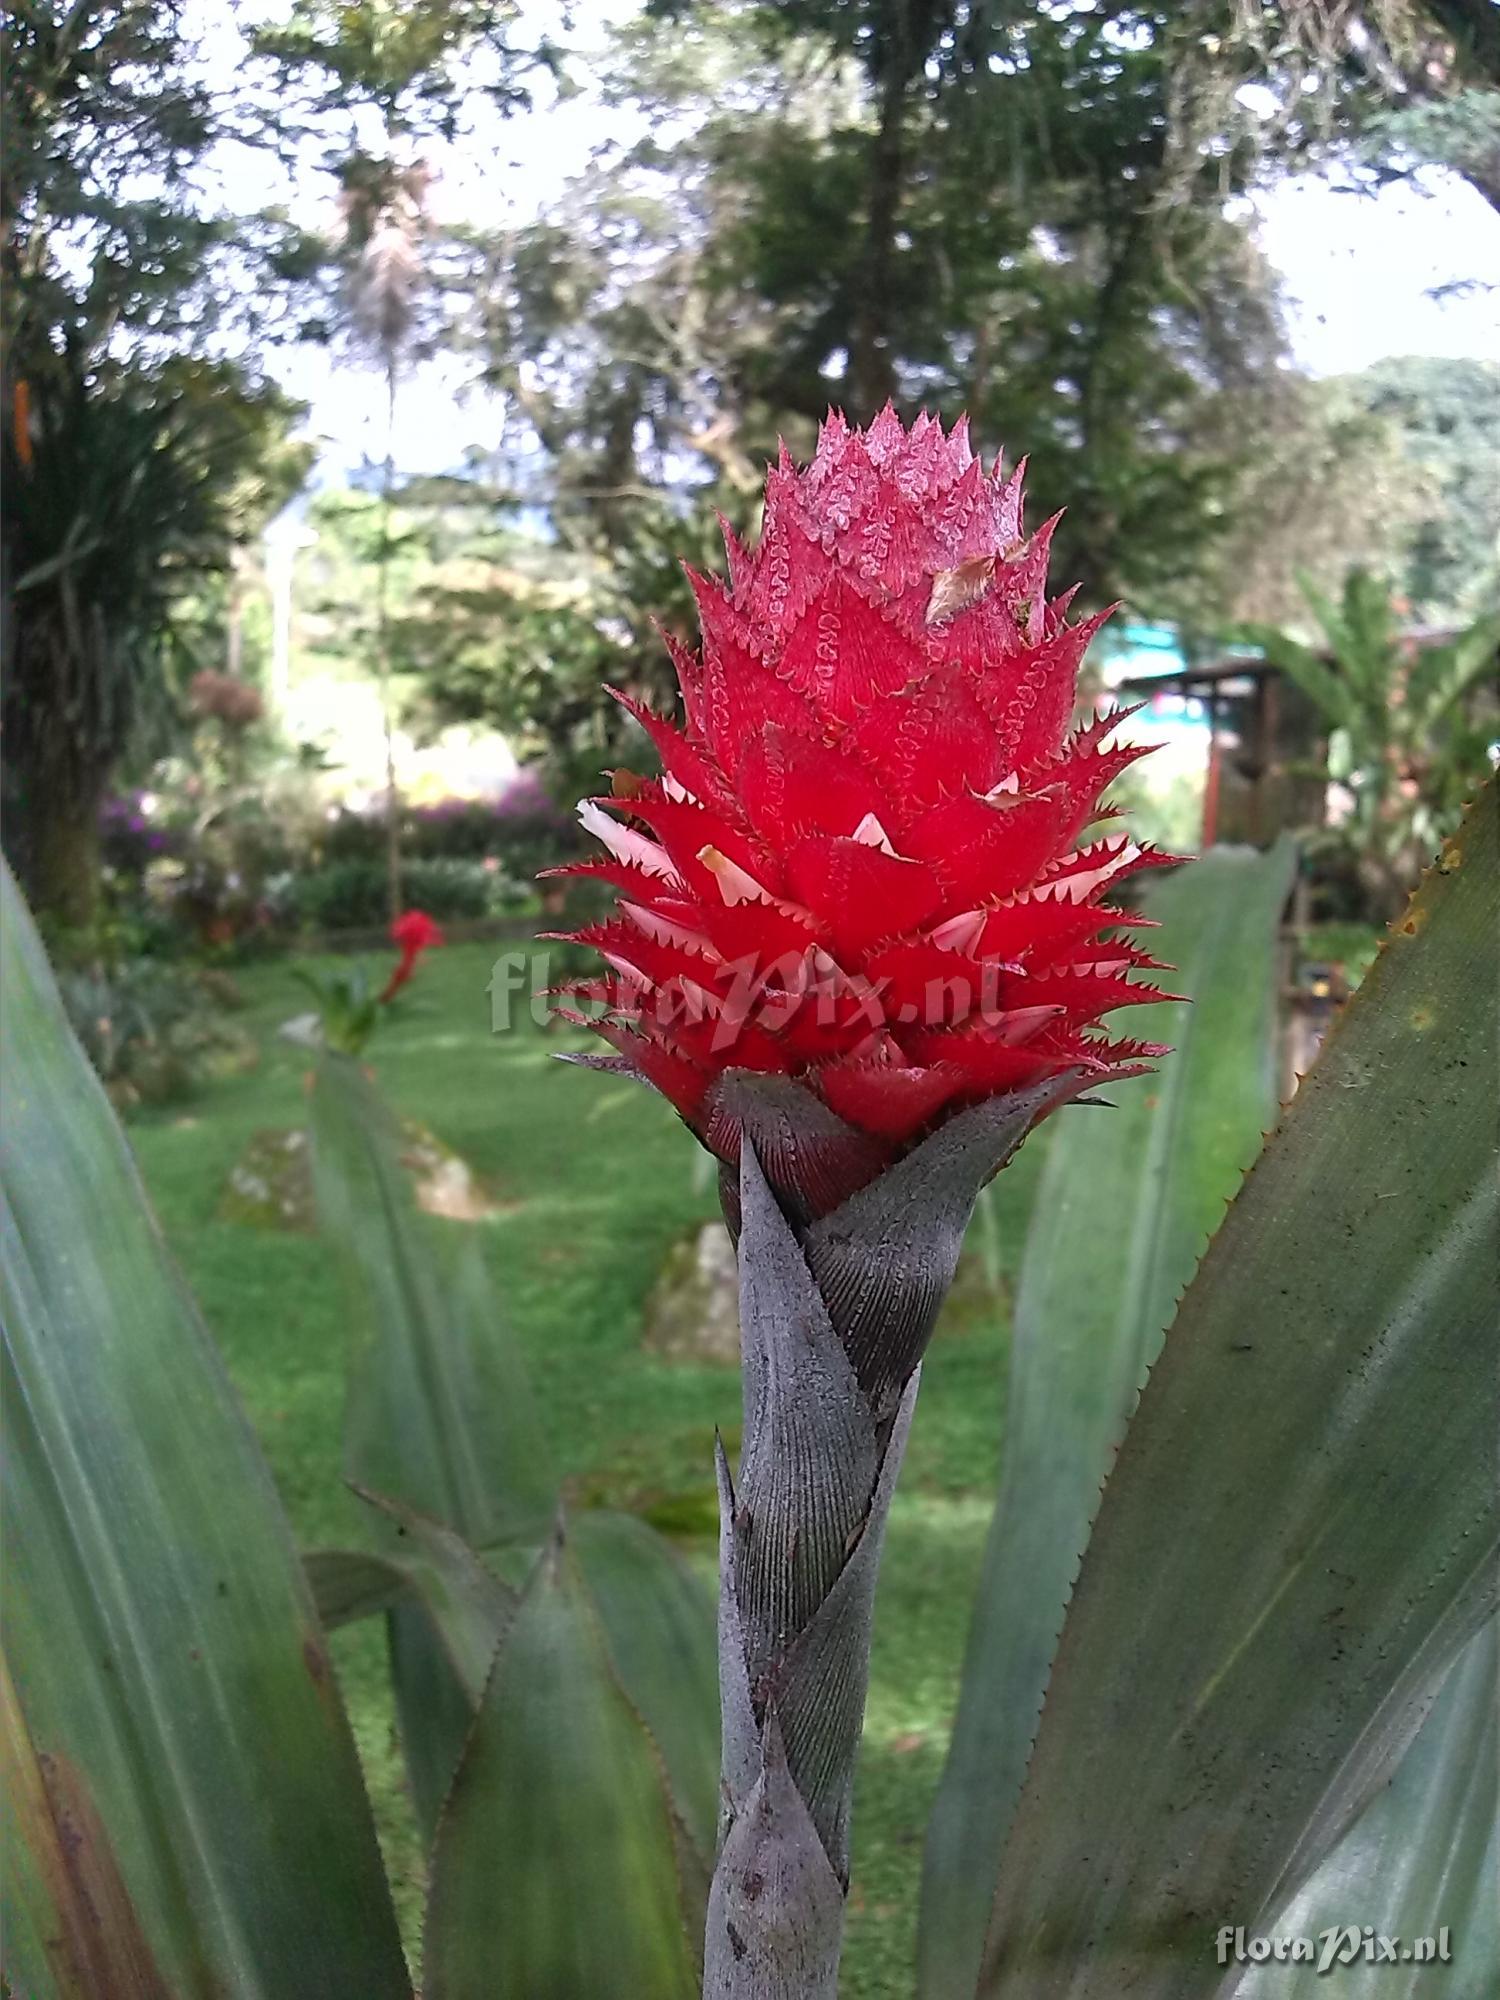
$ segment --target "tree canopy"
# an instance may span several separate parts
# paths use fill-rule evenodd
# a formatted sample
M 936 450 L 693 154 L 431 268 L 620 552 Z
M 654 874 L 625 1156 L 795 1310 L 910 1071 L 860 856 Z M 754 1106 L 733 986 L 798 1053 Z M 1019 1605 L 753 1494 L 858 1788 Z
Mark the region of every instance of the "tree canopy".
M 1416 617 L 1435 623 L 1456 623 L 1500 599 L 1500 362 L 1406 356 L 1382 362 L 1348 381 L 1348 389 L 1371 414 L 1390 423 L 1399 437 L 1408 477 L 1419 491 L 1405 527 L 1395 576 Z
M 1248 467 L 1250 439 L 1231 411 L 1274 383 L 1286 355 L 1273 285 L 1228 197 L 1241 185 L 1236 152 L 1214 156 L 1185 178 L 1172 141 L 1173 10 L 962 10 L 936 5 L 658 6 L 622 33 L 611 68 L 614 96 L 645 134 L 607 146 L 537 224 L 497 237 L 470 233 L 459 320 L 486 382 L 508 395 L 520 420 L 506 465 L 526 505 L 546 516 L 549 564 L 575 584 L 569 615 L 584 622 L 539 680 L 530 661 L 531 607 L 502 591 L 488 603 L 495 638 L 490 673 L 439 671 L 434 698 L 462 713 L 485 701 L 496 715 L 557 691 L 556 725 L 573 727 L 570 662 L 608 652 L 638 692 L 664 688 L 665 658 L 649 637 L 644 606 L 687 628 L 689 600 L 662 558 L 711 549 L 711 508 L 751 529 L 763 467 L 781 435 L 803 453 L 830 403 L 866 420 L 884 399 L 970 417 L 977 436 L 1027 455 L 1033 519 L 1067 508 L 1055 532 L 1055 573 L 1091 602 L 1166 599 L 1202 575 Z
M 1312 383 L 1291 367 L 1276 281 L 1257 250 L 1248 193 L 1277 173 L 1332 160 L 1364 180 L 1448 164 L 1494 200 L 1490 156 L 1500 75 L 1490 10 L 1467 0 L 1039 6 L 944 0 L 651 0 L 615 30 L 601 61 L 609 114 L 590 162 L 535 219 L 497 227 L 429 200 L 435 164 L 486 143 L 540 85 L 566 95 L 573 54 L 509 0 L 301 0 L 236 17 L 241 60 L 230 90 L 191 41 L 171 0 L 33 0 L 15 18 L 3 129 L 3 403 L 14 472 L 5 500 L 6 647 L 13 701 L 82 626 L 55 593 L 72 590 L 110 641 L 66 672 L 128 659 L 132 699 L 82 705 L 113 722 L 74 763 L 68 822 L 80 825 L 138 718 L 161 707 L 173 647 L 205 640 L 204 614 L 234 595 L 217 583 L 309 457 L 288 442 L 297 411 L 273 386 L 278 341 L 337 341 L 395 382 L 412 361 L 440 351 L 496 396 L 505 415 L 500 451 L 424 486 L 384 473 L 399 529 L 425 548 L 384 611 L 390 534 L 345 549 L 348 647 L 384 661 L 427 718 L 485 717 L 546 754 L 570 788 L 616 758 L 629 728 L 599 683 L 669 699 L 667 660 L 652 620 L 688 634 L 693 607 L 676 559 L 717 567 L 715 512 L 750 534 L 778 436 L 803 455 L 830 404 L 866 421 L 883 402 L 970 417 L 977 439 L 1027 457 L 1031 524 L 1056 514 L 1052 574 L 1092 608 L 1120 599 L 1204 642 L 1241 620 L 1299 622 L 1298 569 L 1331 594 L 1353 564 L 1387 578 L 1418 619 L 1451 623 L 1482 607 L 1495 579 L 1497 374 L 1483 363 L 1389 362 L 1361 377 Z M 182 472 L 150 521 L 67 484 L 80 468 L 171 439 L 156 472 Z M 325 197 L 315 229 L 280 207 L 234 213 L 232 164 L 245 146 L 313 178 Z M 8 720 L 6 761 L 41 753 Z

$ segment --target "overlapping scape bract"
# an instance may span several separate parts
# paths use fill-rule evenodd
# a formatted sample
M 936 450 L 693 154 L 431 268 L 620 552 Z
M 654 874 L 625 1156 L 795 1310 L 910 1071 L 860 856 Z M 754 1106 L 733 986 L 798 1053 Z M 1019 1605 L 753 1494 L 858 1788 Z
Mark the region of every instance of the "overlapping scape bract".
M 1142 747 L 1104 747 L 1117 717 L 1102 717 L 1069 735 L 1079 663 L 1101 617 L 1068 623 L 1069 595 L 1045 597 L 1050 522 L 1029 538 L 1022 533 L 1022 470 L 984 472 L 960 419 L 949 434 L 924 414 L 907 430 L 889 408 L 864 432 L 831 413 L 807 469 L 783 454 L 768 476 L 761 540 L 752 552 L 726 527 L 729 585 L 690 573 L 703 633 L 697 653 L 668 638 L 683 695 L 684 728 L 619 695 L 658 748 L 662 778 L 615 777 L 615 794 L 579 808 L 608 855 L 563 872 L 601 877 L 620 892 L 615 916 L 573 935 L 601 951 L 608 971 L 566 989 L 594 1004 L 590 1021 L 627 1066 L 662 1092 L 715 1153 L 733 1160 L 740 1136 L 724 1074 L 740 1070 L 795 1079 L 890 1158 L 964 1106 L 1074 1070 L 1081 1088 L 1138 1069 L 1162 1048 L 1108 1035 L 1098 1024 L 1111 1009 L 1164 996 L 1131 975 L 1156 963 L 1124 935 L 1138 922 L 1103 900 L 1127 874 L 1167 858 L 1095 827 L 1104 790 Z

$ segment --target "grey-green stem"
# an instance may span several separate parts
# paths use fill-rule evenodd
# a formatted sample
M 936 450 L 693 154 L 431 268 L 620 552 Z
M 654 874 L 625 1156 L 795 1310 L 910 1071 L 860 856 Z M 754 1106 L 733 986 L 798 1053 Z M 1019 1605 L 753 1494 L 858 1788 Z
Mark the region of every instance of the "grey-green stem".
M 917 1396 L 920 1357 L 950 1283 L 975 1198 L 1049 1102 L 1071 1092 L 1071 1078 L 994 1101 L 958 1115 L 914 1151 L 815 1221 L 802 1221 L 796 1186 L 771 1186 L 761 1160 L 796 1169 L 801 1092 L 786 1084 L 738 1084 L 734 1110 L 743 1130 L 738 1183 L 726 1186 L 726 1211 L 737 1226 L 745 1425 L 737 1474 L 717 1454 L 721 1520 L 719 1638 L 723 1737 L 720 1838 L 705 1935 L 704 2000 L 835 2000 L 849 1868 L 849 1812 L 866 1695 L 875 1586 L 885 1526 Z M 828 1144 L 826 1109 L 808 1103 L 808 1146 Z

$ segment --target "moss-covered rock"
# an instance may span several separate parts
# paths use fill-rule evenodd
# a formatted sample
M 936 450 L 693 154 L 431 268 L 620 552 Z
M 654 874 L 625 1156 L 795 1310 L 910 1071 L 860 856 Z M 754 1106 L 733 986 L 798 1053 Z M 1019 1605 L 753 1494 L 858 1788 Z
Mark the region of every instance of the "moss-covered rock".
M 737 1366 L 740 1353 L 737 1268 L 734 1249 L 726 1226 L 718 1220 L 701 1223 L 671 1245 L 645 1306 L 643 1339 L 647 1350 L 666 1360 Z
M 311 1233 L 317 1226 L 309 1141 L 304 1128 L 265 1128 L 255 1132 L 229 1173 L 218 1207 L 219 1219 L 249 1227 Z M 462 1157 L 420 1122 L 404 1121 L 400 1159 L 412 1176 L 418 1207 L 449 1220 L 480 1222 L 501 1212 L 504 1205 Z

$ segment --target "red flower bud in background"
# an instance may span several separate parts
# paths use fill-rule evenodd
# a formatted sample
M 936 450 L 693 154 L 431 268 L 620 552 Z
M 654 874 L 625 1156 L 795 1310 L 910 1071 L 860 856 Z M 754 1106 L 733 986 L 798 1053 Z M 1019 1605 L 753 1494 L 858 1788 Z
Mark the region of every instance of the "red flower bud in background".
M 399 959 L 385 986 L 377 997 L 377 1004 L 388 1004 L 412 976 L 421 953 L 443 943 L 443 934 L 437 923 L 424 911 L 410 910 L 397 917 L 391 925 L 389 935 L 399 951 Z
M 762 535 L 752 553 L 725 526 L 730 584 L 692 576 L 703 635 L 698 653 L 670 641 L 687 716 L 684 729 L 619 695 L 656 744 L 665 775 L 657 782 L 619 773 L 614 796 L 579 808 L 609 857 L 559 872 L 600 876 L 620 891 L 616 917 L 574 935 L 600 949 L 609 971 L 568 990 L 601 1006 L 590 1022 L 619 1052 L 594 1062 L 630 1068 L 665 1094 L 709 1148 L 732 1164 L 742 1126 L 731 1071 L 794 1078 L 858 1137 L 862 1159 L 840 1186 L 867 1178 L 965 1105 L 1060 1079 L 1045 1108 L 1162 1053 L 1155 1044 L 1111 1038 L 1098 1024 L 1115 1007 L 1164 997 L 1129 976 L 1156 963 L 1123 935 L 1141 922 L 1109 907 L 1105 894 L 1131 872 L 1166 859 L 1121 837 L 1093 833 L 1104 790 L 1144 746 L 1104 747 L 1118 715 L 1069 733 L 1080 661 L 1104 614 L 1068 623 L 1070 593 L 1049 602 L 1044 591 L 1051 524 L 1022 535 L 1022 468 L 985 474 L 960 419 L 949 435 L 924 414 L 906 431 L 890 407 L 863 433 L 831 413 L 810 467 L 799 471 L 785 451 L 768 477 Z

